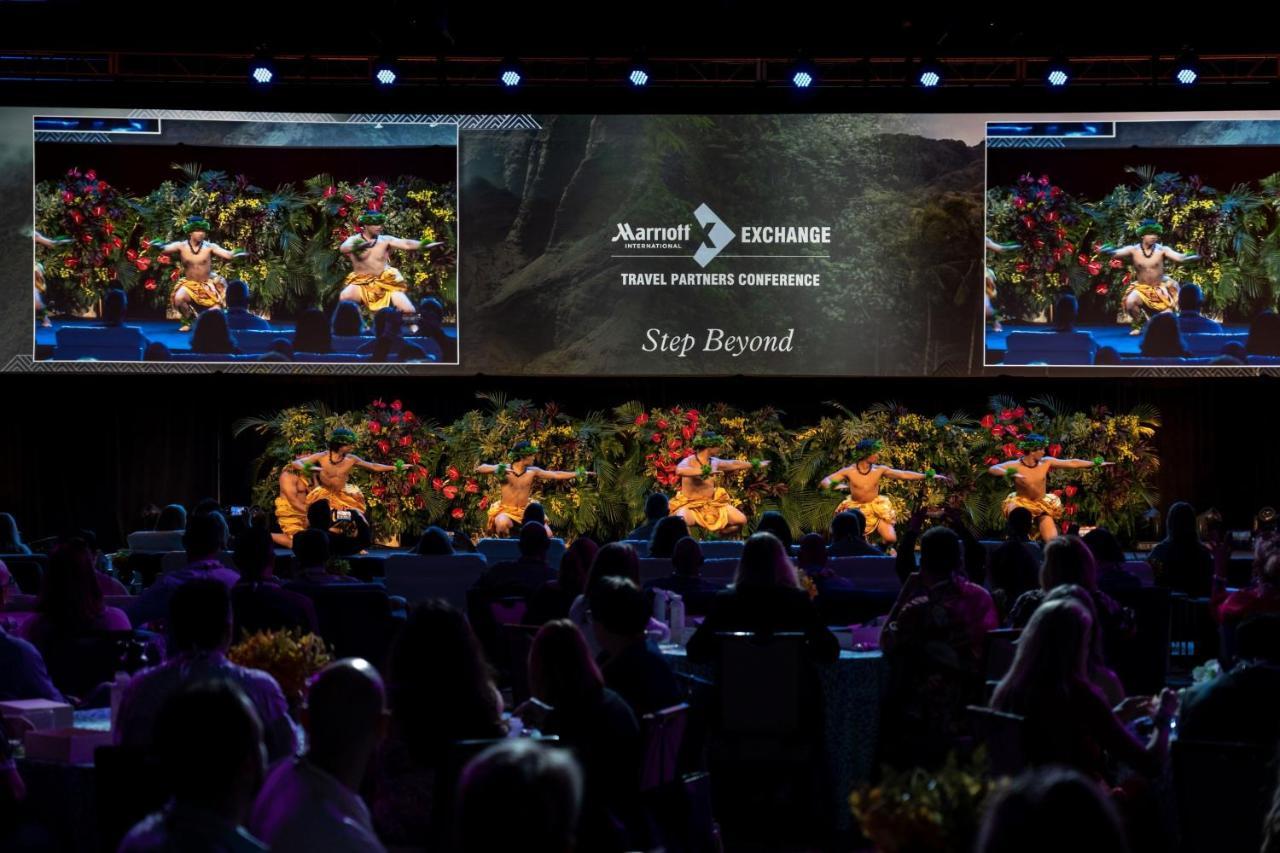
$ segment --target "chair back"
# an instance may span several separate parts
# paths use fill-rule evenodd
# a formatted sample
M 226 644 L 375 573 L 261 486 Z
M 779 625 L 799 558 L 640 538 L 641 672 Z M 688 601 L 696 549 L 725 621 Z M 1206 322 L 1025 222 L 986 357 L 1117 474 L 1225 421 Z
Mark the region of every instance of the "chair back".
M 1025 717 L 995 710 L 990 708 L 970 705 L 965 709 L 975 741 L 986 746 L 992 774 L 998 776 L 1015 776 L 1028 766 L 1028 761 L 1025 746 Z
M 407 554 L 392 554 L 384 562 L 386 588 L 389 594 L 403 596 L 410 604 L 433 598 L 443 599 L 456 608 L 465 611 L 467 590 L 476 583 L 486 568 L 485 558 L 478 554 L 430 555 Z
M 717 635 L 720 653 L 721 730 L 727 735 L 789 739 L 799 732 L 801 715 L 800 703 L 803 633 L 781 632 L 765 636 L 738 632 L 725 632 Z
M 688 721 L 689 706 L 686 702 L 643 716 L 640 721 L 643 753 L 640 789 L 645 791 L 660 787 L 676 781 L 679 755 Z

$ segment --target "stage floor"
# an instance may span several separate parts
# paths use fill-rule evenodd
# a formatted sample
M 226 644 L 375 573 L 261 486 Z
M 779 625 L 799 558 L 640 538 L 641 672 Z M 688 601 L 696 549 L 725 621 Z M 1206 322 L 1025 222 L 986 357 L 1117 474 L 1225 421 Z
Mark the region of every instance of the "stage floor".
M 1142 336 L 1130 335 L 1130 326 L 1110 323 L 1110 325 L 1079 325 L 1075 327 L 1077 331 L 1088 332 L 1100 346 L 1112 346 L 1121 356 L 1138 356 Z M 1003 331 L 999 333 L 987 330 L 986 335 L 987 363 L 993 363 L 990 356 L 994 354 L 1002 356 L 1006 349 L 1006 338 L 1009 333 L 1027 331 L 1031 332 L 1044 331 L 1051 331 L 1052 327 L 1046 324 L 1004 324 Z M 1223 325 L 1223 332 L 1238 334 L 1240 342 L 1244 343 L 1248 335 L 1248 326 L 1231 326 Z
M 173 353 L 190 352 L 192 332 L 179 332 L 180 324 L 175 320 L 127 320 L 125 325 L 139 328 L 148 341 L 162 343 Z M 89 319 L 53 319 L 51 327 L 36 327 L 35 340 L 37 359 L 52 357 L 58 329 L 65 327 L 85 327 L 101 325 L 98 321 Z M 292 340 L 295 329 L 292 324 L 273 324 L 270 329 L 281 337 Z M 457 328 L 453 325 L 445 325 L 444 330 L 448 337 L 457 339 Z

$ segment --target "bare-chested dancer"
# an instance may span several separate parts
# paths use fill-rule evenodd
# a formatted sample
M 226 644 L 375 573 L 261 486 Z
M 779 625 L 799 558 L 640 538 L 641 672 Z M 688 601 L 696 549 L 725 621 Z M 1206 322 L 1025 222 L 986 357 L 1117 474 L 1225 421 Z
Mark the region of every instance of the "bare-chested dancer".
M 348 509 L 364 513 L 367 507 L 363 494 L 357 486 L 348 482 L 351 471 L 357 466 L 373 472 L 389 472 L 398 470 L 399 466 L 370 462 L 352 454 L 356 435 L 348 428 L 339 428 L 334 430 L 330 438 L 328 450 L 299 458 L 292 463 L 294 467 L 316 475 L 318 483 L 307 493 L 306 502 L 308 506 L 320 500 L 328 500 L 332 510 Z
M 1083 469 L 1114 465 L 1099 458 L 1091 460 L 1054 458 L 1046 455 L 1048 442 L 1044 436 L 1032 433 L 1017 444 L 1023 455 L 1018 459 L 1001 462 L 987 469 L 991 475 L 1010 479 L 1014 489 L 1006 498 L 1002 506 L 1005 517 L 1018 506 L 1029 510 L 1036 521 L 1041 540 L 1046 542 L 1058 535 L 1056 521 L 1063 514 L 1062 500 L 1047 490 L 1047 477 L 1053 469 Z
M 1139 227 L 1140 243 L 1117 248 L 1107 245 L 1102 246 L 1102 251 L 1120 259 L 1128 258 L 1132 261 L 1136 275 L 1125 294 L 1123 305 L 1132 322 L 1131 335 L 1141 335 L 1145 308 L 1154 314 L 1177 309 L 1179 283 L 1165 274 L 1165 260 L 1181 263 L 1200 259 L 1198 254 L 1183 254 L 1157 242 L 1164 228 L 1152 219 L 1145 219 Z
M 864 535 L 868 536 L 875 530 L 885 543 L 891 545 L 897 541 L 894 526 L 897 516 L 890 498 L 879 493 L 879 483 L 882 478 L 912 481 L 935 479 L 948 484 L 954 482 L 948 477 L 939 475 L 932 471 L 920 472 L 901 470 L 878 464 L 879 452 L 884 448 L 881 439 L 861 439 L 855 447 L 856 459 L 854 463 L 824 478 L 820 483 L 821 488 L 841 488 L 837 483 L 846 481 L 850 496 L 837 506 L 835 514 L 856 509 L 865 517 Z
M 278 480 L 279 492 L 275 502 L 275 514 L 281 533 L 272 533 L 272 539 L 281 547 L 292 548 L 293 535 L 307 528 L 307 500 L 311 487 L 307 475 L 292 464 L 283 466 Z
M 227 261 L 248 257 L 245 251 L 234 252 L 206 240 L 210 227 L 209 221 L 199 216 L 190 216 L 186 224 L 187 240 L 163 244 L 152 244 L 152 248 L 163 254 L 178 252 L 183 276 L 178 282 L 172 296 L 172 306 L 184 318 L 180 331 L 189 331 L 196 314 L 206 309 L 225 306 L 226 280 L 212 272 L 212 257 L 217 257 Z
M 381 211 L 369 210 L 360 216 L 361 232 L 345 240 L 339 249 L 350 261 L 353 270 L 347 277 L 339 299 L 363 305 L 372 314 L 389 306 L 394 306 L 403 314 L 417 314 L 416 309 L 406 293 L 408 284 L 398 270 L 388 265 L 388 256 L 391 249 L 417 251 L 443 245 L 439 242 L 424 244 L 420 241 L 384 235 L 386 217 Z
M 681 486 L 668 505 L 670 514 L 683 518 L 687 525 L 701 527 L 709 531 L 726 535 L 738 534 L 747 522 L 746 516 L 732 504 L 727 490 L 717 484 L 715 478 L 723 474 L 767 466 L 768 460 L 756 462 L 718 458 L 723 446 L 723 439 L 715 433 L 705 432 L 696 437 L 693 442 L 695 453 L 678 462 L 676 472 L 681 478 Z
M 1003 331 L 999 316 L 994 307 L 993 302 L 997 294 L 996 280 L 994 271 L 990 266 L 986 266 L 984 274 L 984 315 L 992 324 L 992 331 L 997 332 Z M 985 237 L 985 250 L 1001 254 L 1021 247 L 1017 242 L 1000 244 L 989 237 Z
M 37 260 L 34 264 L 34 312 L 42 327 L 48 328 L 52 325 L 47 313 L 44 295 L 46 291 L 45 272 L 43 264 Z M 73 242 L 71 238 L 65 237 L 53 239 L 46 236 L 37 231 L 33 231 L 33 240 L 36 245 L 48 248 L 69 244 Z
M 516 443 L 509 452 L 510 463 L 480 464 L 474 469 L 477 474 L 497 474 L 501 481 L 500 499 L 490 505 L 487 511 L 486 532 L 505 536 L 522 525 L 525 512 L 530 503 L 531 495 L 535 481 L 561 481 L 587 476 L 593 472 L 546 470 L 532 466 L 539 448 L 530 442 L 522 440 Z

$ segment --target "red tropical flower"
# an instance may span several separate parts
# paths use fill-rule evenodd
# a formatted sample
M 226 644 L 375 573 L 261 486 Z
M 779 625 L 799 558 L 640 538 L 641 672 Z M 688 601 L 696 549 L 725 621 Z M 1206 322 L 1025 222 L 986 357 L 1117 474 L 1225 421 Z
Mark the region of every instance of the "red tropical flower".
M 1005 429 L 1002 425 L 997 425 L 991 428 L 991 432 L 994 437 L 1001 437 L 1004 433 Z
M 409 424 L 413 422 L 416 416 L 410 411 L 406 410 L 402 414 L 402 419 L 405 424 Z
M 389 418 L 389 424 L 400 424 L 401 420 L 400 416 L 394 415 Z
M 696 432 L 696 429 L 691 425 L 686 425 L 681 431 L 681 435 L 686 441 L 692 439 Z
M 421 462 L 421 456 L 419 452 L 415 449 L 409 455 L 409 459 L 411 463 L 416 465 Z
M 699 418 L 700 414 L 698 410 L 694 409 L 690 409 L 686 411 L 686 415 L 690 418 L 695 420 Z
M 1015 196 L 1012 201 L 1014 207 L 1019 210 L 1023 209 L 1026 205 L 1026 201 L 1020 196 Z
M 340 206 L 337 210 L 337 216 L 344 218 L 348 215 L 348 209 L 344 206 Z
M 1025 417 L 1026 411 L 1024 407 L 1017 407 L 1012 410 L 1012 415 L 1013 419 L 1021 419 Z
M 1116 258 L 1112 258 L 1109 262 L 1109 266 L 1113 269 L 1117 269 L 1122 268 L 1123 264 L 1121 260 Z
M 1052 494 L 1060 498 L 1062 497 L 1063 493 L 1063 489 L 1053 489 Z
M 1028 215 L 1022 217 L 1022 222 L 1027 229 L 1032 229 L 1035 227 L 1036 223 L 1035 219 Z
M 387 440 L 383 439 L 376 443 L 377 448 L 384 454 L 388 454 L 390 452 L 391 446 Z
M 980 423 L 985 429 L 990 429 L 994 426 L 995 420 L 993 415 L 989 414 L 981 419 Z
M 432 486 L 435 490 L 439 491 L 443 488 L 444 482 L 440 477 L 434 477 L 431 481 Z
M 656 432 L 651 435 L 651 441 L 654 443 L 661 443 L 662 439 L 662 435 Z
M 449 480 L 460 480 L 460 472 L 455 466 L 449 466 L 446 471 L 446 475 Z
M 336 191 L 336 187 L 332 186 L 328 186 L 323 192 L 322 197 L 327 199 L 333 196 Z
M 635 417 L 634 423 L 639 426 L 643 426 L 647 423 L 649 419 L 649 415 L 643 412 Z
M 398 412 L 402 410 L 402 402 L 399 400 L 393 400 L 390 405 L 391 409 Z
M 1050 187 L 1050 194 L 1051 198 L 1055 198 L 1059 197 L 1062 193 L 1062 191 L 1059 187 L 1055 185 Z
M 401 446 L 406 447 L 411 446 L 413 442 L 413 439 L 411 435 L 405 435 L 400 438 L 399 443 Z
M 458 491 L 457 486 L 449 485 L 443 486 L 442 493 L 447 499 L 452 500 L 457 497 Z
M 681 439 L 672 437 L 674 438 L 669 440 L 667 445 L 670 450 L 677 450 L 681 448 L 682 444 Z
M 984 459 L 984 464 L 990 466 L 998 464 L 1001 460 L 994 456 L 989 456 Z
M 370 433 L 375 435 L 381 433 L 381 424 L 377 421 L 372 420 L 368 422 L 368 429 Z
M 371 489 L 371 493 L 376 497 L 380 498 L 384 496 L 386 492 L 385 486 L 379 485 L 374 485 Z
M 1078 488 L 1074 485 L 1067 485 L 1063 491 L 1068 498 L 1073 497 L 1077 494 Z
M 480 499 L 479 506 L 480 509 L 486 509 L 490 504 L 490 500 L 489 496 L 484 496 Z
M 97 177 L 96 170 L 90 169 L 84 173 L 84 177 L 89 181 L 96 181 Z
M 1049 186 L 1050 182 L 1049 178 L 1047 174 L 1043 174 L 1038 181 L 1039 185 L 1044 186 Z
M 125 254 L 127 258 L 131 261 L 136 260 L 138 256 L 137 250 L 131 249 L 126 250 Z
M 1104 283 L 1100 283 L 1095 286 L 1095 292 L 1099 295 L 1106 295 L 1109 291 L 1109 286 Z
M 348 193 L 343 195 L 344 201 L 350 203 L 355 201 L 355 197 Z
M 1097 276 L 1101 271 L 1102 267 L 1099 262 L 1092 262 L 1087 265 L 1088 272 L 1093 276 Z
M 1017 455 L 1018 449 L 1017 445 L 1013 443 L 1006 443 L 1001 448 L 1006 457 L 1012 457 Z
M 477 482 L 473 480 L 468 480 L 464 488 L 465 493 L 474 494 L 479 493 L 479 487 Z
M 63 200 L 65 204 L 71 204 L 74 198 L 73 194 L 69 191 L 64 191 L 62 195 Z
M 659 419 L 656 423 L 657 428 L 661 430 L 666 430 L 669 426 L 668 420 L 663 419 Z
M 465 511 L 460 507 L 456 507 L 451 510 L 451 514 L 452 518 L 457 519 L 461 519 L 465 516 Z
M 1050 444 L 1047 449 L 1049 457 L 1058 457 L 1062 451 L 1062 445 L 1054 443 L 1056 444 Z
M 1013 415 L 1011 410 L 1001 410 L 998 418 L 1002 421 L 1008 421 L 1012 419 Z
M 1077 513 L 1078 507 L 1073 504 L 1067 504 L 1064 509 L 1065 514 L 1069 516 L 1073 516 Z
M 673 450 L 669 455 L 670 459 L 675 460 L 680 460 L 683 456 L 682 451 L 677 450 Z
M 151 291 L 156 289 L 157 285 L 154 279 L 146 279 L 144 282 L 144 289 Z
M 1015 264 L 1015 269 L 1019 272 L 1025 273 L 1030 270 L 1031 266 L 1028 262 L 1019 262 Z
M 134 262 L 137 268 L 141 271 L 145 271 L 149 268 L 150 264 L 150 259 L 144 258 L 139 258 Z

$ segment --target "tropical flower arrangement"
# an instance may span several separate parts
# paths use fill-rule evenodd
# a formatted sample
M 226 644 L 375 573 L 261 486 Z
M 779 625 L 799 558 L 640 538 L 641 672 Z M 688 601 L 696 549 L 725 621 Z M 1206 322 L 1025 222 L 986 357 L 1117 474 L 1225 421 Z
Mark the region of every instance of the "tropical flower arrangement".
M 1108 246 L 1136 243 L 1141 222 L 1152 218 L 1165 229 L 1159 241 L 1181 253 L 1201 255 L 1199 259 L 1180 265 L 1169 265 L 1165 272 L 1181 282 L 1198 284 L 1204 289 L 1208 313 L 1249 318 L 1261 308 L 1275 307 L 1280 268 L 1280 173 L 1261 180 L 1256 187 L 1241 184 L 1224 193 L 1206 184 L 1198 176 L 1156 172 L 1152 167 L 1129 167 L 1130 182 L 1117 186 L 1103 199 L 1089 202 L 1072 198 L 1045 175 L 1035 178 L 1025 174 L 1014 187 L 994 188 L 988 192 L 988 232 L 995 239 L 1020 243 L 1019 249 L 987 258 L 996 272 L 1000 294 L 997 300 L 1004 314 L 1030 320 L 1049 306 L 1062 288 L 1073 291 L 1084 303 L 1112 316 L 1119 311 L 1133 276 L 1132 265 L 1103 251 Z
M 239 278 L 250 284 L 252 305 L 260 312 L 281 308 L 290 312 L 335 301 L 350 267 L 338 250 L 343 241 L 358 230 L 358 216 L 370 208 L 387 215 L 386 234 L 445 245 L 426 252 L 397 252 L 392 261 L 409 283 L 413 299 L 435 296 L 445 304 L 446 320 L 456 313 L 456 187 L 407 176 L 386 180 L 343 181 L 319 174 L 298 185 L 284 184 L 271 193 L 253 184 L 248 176 L 203 169 L 199 163 L 173 164 L 176 175 L 142 196 L 126 196 L 92 170 L 74 169 L 57 181 L 41 181 L 36 188 L 36 227 L 45 235 L 73 237 L 70 245 L 43 250 L 53 304 L 81 310 L 95 304 L 109 286 L 122 286 L 139 304 L 166 305 L 180 274 L 173 257 L 157 253 L 156 248 L 184 237 L 184 224 L 190 216 L 201 216 L 213 225 L 207 239 L 229 249 L 248 252 L 248 258 L 215 263 L 214 270 L 228 279 Z
M 535 444 L 535 467 L 579 473 L 573 480 L 537 483 L 534 490 L 558 535 L 621 536 L 640 519 L 646 494 L 656 490 L 673 495 L 680 485 L 674 466 L 693 451 L 693 439 L 706 430 L 721 435 L 724 457 L 771 463 L 723 477 L 723 485 L 750 520 L 767 510 L 781 511 L 796 533 L 825 529 L 844 493 L 820 488 L 822 478 L 856 461 L 854 448 L 862 438 L 881 439 L 880 463 L 900 469 L 944 474 L 955 481 L 882 479 L 880 490 L 892 500 L 902 522 L 919 506 L 951 505 L 963 508 L 978 529 L 993 532 L 1003 529 L 1002 503 L 1009 490 L 1007 482 L 986 472 L 991 465 L 1019 456 L 1018 442 L 1031 432 L 1047 436 L 1052 455 L 1113 462 L 1115 466 L 1056 471 L 1049 485 L 1062 499 L 1067 522 L 1103 524 L 1125 538 L 1157 499 L 1154 483 L 1159 461 L 1151 442 L 1161 422 L 1155 409 L 1142 406 L 1117 414 L 1100 407 L 1080 412 L 1048 396 L 1023 403 L 999 395 L 986 402 L 980 418 L 960 412 L 927 416 L 890 401 L 856 411 L 833 403 L 833 415 L 811 425 L 786 426 L 776 409 L 745 412 L 719 402 L 701 406 L 648 407 L 636 400 L 604 413 L 573 416 L 555 405 L 481 394 L 483 405 L 442 426 L 421 420 L 401 401 L 373 401 L 362 410 L 340 414 L 313 403 L 237 423 L 237 433 L 256 432 L 265 439 L 254 497 L 258 506 L 271 507 L 281 464 L 324 447 L 327 435 L 338 425 L 355 429 L 360 456 L 397 467 L 395 472 L 375 474 L 358 469 L 351 476 L 369 501 L 371 523 L 383 542 L 434 523 L 471 534 L 481 531 L 502 484 L 497 476 L 476 474 L 477 464 L 511 464 L 510 449 L 521 440 Z
M 881 853 L 926 853 L 972 849 L 981 817 L 990 797 L 1004 788 L 1008 782 L 991 778 L 988 772 L 985 750 L 979 746 L 970 760 L 961 762 L 953 752 L 939 772 L 929 772 L 918 768 L 902 771 L 886 768 L 882 781 L 876 786 L 865 785 L 853 792 L 849 799 L 851 810 L 863 833 Z
M 274 677 L 292 707 L 297 707 L 302 702 L 309 679 L 331 661 L 332 657 L 323 640 L 315 634 L 303 633 L 297 629 L 275 631 L 267 630 L 248 635 L 227 651 L 228 659 L 241 666 L 265 671 Z

